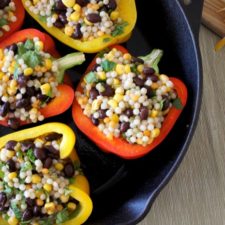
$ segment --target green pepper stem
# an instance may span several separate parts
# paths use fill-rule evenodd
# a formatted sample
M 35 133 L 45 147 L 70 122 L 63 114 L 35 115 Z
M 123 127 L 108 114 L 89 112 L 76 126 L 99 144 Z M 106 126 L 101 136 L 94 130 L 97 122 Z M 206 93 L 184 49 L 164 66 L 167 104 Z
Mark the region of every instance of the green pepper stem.
M 160 61 L 163 55 L 163 51 L 159 49 L 153 49 L 151 53 L 145 56 L 138 57 L 141 58 L 143 61 L 144 59 L 145 64 L 153 68 L 156 72 L 157 73 L 159 73 L 159 69 L 158 64 Z
M 61 83 L 62 83 L 64 76 L 65 70 L 66 70 L 73 67 L 77 65 L 81 65 L 85 60 L 85 56 L 84 54 L 80 52 L 75 52 L 77 53 L 72 53 L 65 56 L 56 60 L 55 62 L 57 62 L 58 66 L 58 71 L 56 77 L 58 82 Z

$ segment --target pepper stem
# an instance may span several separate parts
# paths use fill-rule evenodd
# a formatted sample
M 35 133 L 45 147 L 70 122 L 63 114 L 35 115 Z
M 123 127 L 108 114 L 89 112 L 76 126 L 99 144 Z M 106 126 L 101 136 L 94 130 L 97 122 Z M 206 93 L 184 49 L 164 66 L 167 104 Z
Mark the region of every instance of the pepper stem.
M 159 69 L 158 64 L 160 61 L 163 55 L 163 51 L 159 49 L 153 49 L 151 53 L 145 56 L 138 57 L 141 58 L 143 61 L 144 59 L 145 64 L 153 68 L 156 72 L 157 73 L 159 73 Z
M 85 60 L 85 56 L 84 54 L 80 52 L 75 52 L 77 53 L 72 53 L 65 56 L 56 60 L 55 62 L 57 62 L 58 66 L 58 71 L 56 77 L 58 82 L 61 83 L 62 83 L 64 76 L 65 70 L 66 70 L 75 66 L 78 65 L 82 64 Z

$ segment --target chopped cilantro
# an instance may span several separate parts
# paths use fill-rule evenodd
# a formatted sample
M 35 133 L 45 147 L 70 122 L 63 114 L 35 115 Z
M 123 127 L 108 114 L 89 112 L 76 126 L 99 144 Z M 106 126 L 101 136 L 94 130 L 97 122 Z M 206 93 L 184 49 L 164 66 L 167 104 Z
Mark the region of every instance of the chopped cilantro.
M 21 56 L 26 64 L 30 67 L 33 68 L 36 66 L 41 64 L 42 58 L 39 54 L 38 52 L 29 50 Z
M 36 157 L 35 157 L 33 149 L 28 149 L 27 153 L 26 154 L 26 155 L 31 162 L 34 163 L 36 159 Z
M 174 101 L 172 103 L 172 104 L 175 108 L 180 110 L 183 109 L 183 106 L 181 101 L 180 98 L 178 98 L 174 99 Z
M 11 202 L 10 208 L 11 208 L 14 213 L 16 218 L 19 219 L 22 217 L 22 214 L 19 208 L 15 202 Z
M 65 209 L 61 211 L 58 213 L 57 212 L 56 219 L 56 224 L 61 224 L 67 221 L 68 219 L 69 221 L 69 213 L 66 207 Z
M 89 72 L 84 78 L 85 82 L 88 83 L 94 83 L 98 81 L 98 80 L 95 73 L 93 72 Z
M 18 63 L 15 64 L 15 69 L 13 75 L 13 77 L 16 81 L 18 78 L 19 72 L 18 67 Z
M 3 26 L 8 24 L 7 20 L 4 18 L 0 18 L 0 27 L 4 27 Z
M 29 39 L 28 38 L 24 44 L 24 46 L 27 50 L 31 50 L 34 49 L 34 44 L 33 40 Z
M 33 168 L 30 162 L 28 161 L 24 163 L 21 169 L 22 172 L 29 171 L 27 170 L 32 170 Z
M 137 68 L 134 64 L 132 67 L 131 65 L 131 72 L 135 73 L 136 75 L 138 73 Z
M 118 36 L 124 33 L 124 29 L 128 24 L 128 22 L 124 21 L 123 22 L 116 25 L 114 30 L 113 30 L 111 35 L 114 37 Z
M 101 64 L 101 66 L 105 72 L 107 72 L 111 71 L 116 67 L 116 63 L 108 60 L 104 60 Z

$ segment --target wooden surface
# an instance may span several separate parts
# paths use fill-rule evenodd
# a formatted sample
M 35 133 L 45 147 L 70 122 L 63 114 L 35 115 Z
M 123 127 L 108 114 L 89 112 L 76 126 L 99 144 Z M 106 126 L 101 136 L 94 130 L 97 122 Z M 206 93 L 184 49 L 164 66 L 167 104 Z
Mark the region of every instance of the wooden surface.
M 225 10 L 221 12 L 217 12 L 220 10 L 224 8 L 225 8 L 225 0 L 223 3 L 223 0 L 205 0 L 204 3 L 203 17 L 202 22 L 208 27 L 216 33 L 222 37 L 224 37 L 225 35 Z
M 204 79 L 203 100 L 199 122 L 193 139 L 187 154 L 175 175 L 166 187 L 160 194 L 153 205 L 152 209 L 140 225 L 225 225 L 225 49 L 216 54 L 213 50 L 214 44 L 218 41 L 218 37 L 202 26 L 200 34 L 200 39 L 203 62 L 204 74 Z

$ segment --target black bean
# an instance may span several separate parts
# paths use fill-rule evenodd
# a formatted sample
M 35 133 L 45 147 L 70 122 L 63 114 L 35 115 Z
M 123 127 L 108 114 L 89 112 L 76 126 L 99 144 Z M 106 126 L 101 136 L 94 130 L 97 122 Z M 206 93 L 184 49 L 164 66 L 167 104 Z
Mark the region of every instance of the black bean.
M 57 11 L 66 11 L 67 9 L 67 7 L 63 4 L 62 0 L 57 0 L 55 3 L 54 10 Z
M 8 6 L 11 0 L 1 0 L 0 3 L 0 9 L 4 9 L 7 5 Z
M 48 96 L 44 95 L 39 93 L 38 95 L 37 93 L 37 99 L 39 99 L 39 100 L 44 102 L 45 101 L 49 98 Z
M 0 116 L 5 117 L 8 113 L 10 109 L 10 103 L 9 102 L 5 102 L 5 104 L 4 102 L 0 109 Z
M 147 107 L 143 106 L 140 108 L 140 119 L 142 120 L 146 120 L 148 117 L 149 111 Z
M 35 199 L 28 198 L 27 197 L 25 201 L 28 206 L 29 207 L 33 207 L 34 206 L 36 202 L 35 203 Z
M 152 68 L 147 66 L 144 66 L 143 73 L 144 75 L 149 76 L 154 74 L 155 72 L 156 71 Z
M 43 168 L 45 168 L 49 169 L 52 165 L 52 160 L 49 156 L 44 162 Z
M 5 206 L 5 205 L 7 201 L 7 195 L 3 192 L 1 192 L 0 195 L 0 206 Z
M 28 80 L 27 77 L 26 77 L 22 74 L 21 73 L 18 77 L 17 81 L 20 88 L 21 87 L 26 87 L 27 81 Z
M 16 102 L 16 107 L 19 108 L 23 108 L 30 105 L 30 100 L 26 98 L 18 100 Z
M 103 109 L 99 110 L 99 119 L 104 119 L 106 116 L 106 110 L 101 110 Z
M 23 221 L 28 221 L 32 219 L 33 215 L 33 213 L 31 209 L 27 208 L 24 212 L 21 219 Z
M 140 59 L 141 58 L 132 57 L 131 62 L 131 63 L 138 64 L 144 64 L 144 60 Z
M 115 91 L 110 85 L 106 84 L 104 84 L 104 89 L 106 89 L 102 92 L 101 93 L 102 96 L 110 97 L 114 96 Z
M 76 3 L 80 5 L 82 7 L 86 6 L 89 2 L 89 0 L 77 0 Z
M 90 91 L 90 99 L 92 100 L 96 99 L 99 94 L 98 90 L 94 87 L 92 87 Z
M 162 111 L 164 111 L 168 109 L 170 105 L 170 101 L 168 97 L 167 96 L 163 98 L 163 104 Z
M 15 43 L 9 46 L 7 46 L 7 49 L 14 52 L 14 55 L 17 53 L 18 49 L 17 43 L 16 45 Z
M 66 12 L 61 12 L 58 16 L 58 17 L 63 24 L 66 25 L 68 22 L 67 17 L 65 13 Z
M 130 127 L 130 123 L 128 122 L 122 122 L 120 125 L 120 132 L 122 133 L 126 132 L 129 128 Z
M 147 94 L 145 94 L 149 97 L 147 98 L 151 98 L 155 96 L 155 93 L 151 87 L 145 86 L 145 87 L 147 90 Z
M 14 161 L 15 160 L 9 159 L 6 163 L 8 167 L 10 172 L 15 172 L 16 170 L 16 165 Z
M 147 79 L 151 79 L 152 82 L 157 82 L 159 80 L 158 76 L 153 74 L 153 75 L 148 76 Z
M 56 149 L 51 145 L 46 145 L 45 148 L 51 153 L 55 154 L 59 154 L 59 151 Z
M 9 127 L 13 129 L 18 129 L 20 125 L 20 123 L 18 119 L 14 118 L 10 118 L 7 122 Z
M 57 133 L 53 132 L 55 133 L 47 134 L 49 135 L 45 136 L 45 140 L 47 141 L 51 141 L 60 139 L 62 136 L 62 134 Z
M 54 23 L 53 25 L 58 28 L 64 28 L 65 26 L 60 19 L 57 19 Z
M 0 212 L 7 211 L 8 211 L 9 207 L 10 206 L 0 206 Z
M 30 97 L 35 96 L 35 88 L 33 87 L 26 87 L 26 96 Z
M 53 159 L 59 159 L 60 157 L 59 153 L 57 154 L 55 154 L 48 152 L 48 157 L 52 158 Z
M 108 12 L 109 10 L 107 6 L 105 5 L 103 5 L 100 9 L 99 11 L 102 12 L 100 11 Z
M 98 126 L 99 124 L 99 120 L 93 117 L 95 116 L 91 115 L 91 120 L 93 124 L 93 125 Z
M 33 211 L 33 216 L 36 217 L 40 216 L 42 211 L 41 212 L 41 207 L 39 206 L 34 206 Z
M 115 10 L 117 8 L 117 4 L 115 0 L 109 0 L 109 3 L 107 4 L 107 8 L 111 10 Z
M 24 153 L 25 152 L 30 149 L 34 149 L 34 147 L 35 147 L 33 142 L 31 141 L 23 141 L 21 144 L 21 149 Z
M 136 77 L 133 78 L 133 81 L 137 86 L 142 87 L 144 86 L 145 81 L 142 79 L 136 76 Z
M 75 26 L 75 30 L 73 34 L 72 33 L 72 38 L 77 39 L 81 39 L 83 35 L 81 31 L 81 24 L 79 23 Z
M 35 146 L 34 153 L 35 157 L 40 160 L 43 161 L 46 159 L 47 155 L 46 156 L 46 151 L 45 150 L 41 148 L 36 148 Z
M 17 141 L 11 140 L 7 142 L 5 146 L 6 149 L 10 150 L 14 150 L 15 146 L 17 145 Z
M 133 115 L 133 110 L 130 108 L 129 108 L 125 110 L 124 113 L 128 118 L 132 117 Z
M 101 16 L 99 14 L 95 13 L 89 13 L 86 17 L 88 21 L 90 21 L 92 23 L 96 23 L 101 22 Z
M 71 162 L 67 163 L 64 167 L 64 172 L 66 177 L 69 178 L 74 176 L 75 170 L 73 164 Z

